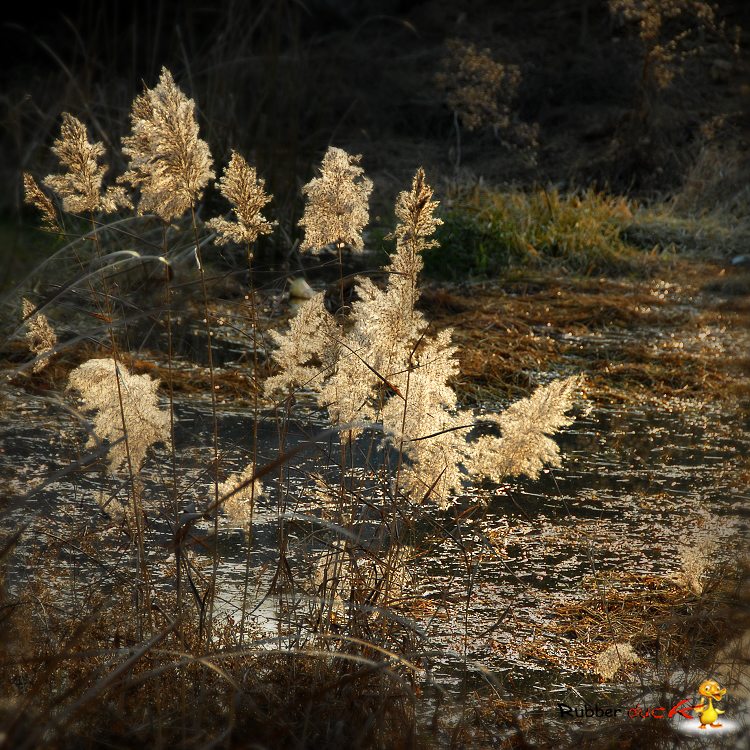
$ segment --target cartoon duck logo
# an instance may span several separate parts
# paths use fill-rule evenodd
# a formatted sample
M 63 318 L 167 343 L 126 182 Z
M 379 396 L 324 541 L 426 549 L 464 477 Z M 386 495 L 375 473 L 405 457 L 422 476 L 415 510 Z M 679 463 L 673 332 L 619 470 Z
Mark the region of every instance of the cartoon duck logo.
M 715 680 L 710 679 L 705 681 L 699 686 L 698 691 L 702 698 L 701 703 L 693 707 L 693 709 L 699 717 L 700 723 L 700 729 L 704 729 L 708 726 L 714 728 L 719 728 L 723 725 L 717 722 L 719 715 L 724 714 L 725 711 L 715 708 L 713 702 L 722 700 L 726 692 L 726 688 L 721 688 Z

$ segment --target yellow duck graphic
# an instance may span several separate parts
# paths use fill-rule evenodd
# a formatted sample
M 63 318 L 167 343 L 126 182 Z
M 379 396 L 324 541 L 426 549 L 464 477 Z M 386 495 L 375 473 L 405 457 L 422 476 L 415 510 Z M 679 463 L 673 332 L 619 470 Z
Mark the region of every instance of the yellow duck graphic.
M 722 710 L 716 709 L 713 704 L 713 700 L 720 701 L 726 693 L 726 689 L 720 688 L 719 684 L 714 680 L 709 679 L 703 682 L 698 689 L 699 694 L 705 699 L 709 699 L 707 704 L 704 700 L 692 709 L 699 714 L 701 724 L 699 729 L 705 729 L 707 725 L 717 729 L 723 725 L 716 723 L 720 715 L 726 712 Z

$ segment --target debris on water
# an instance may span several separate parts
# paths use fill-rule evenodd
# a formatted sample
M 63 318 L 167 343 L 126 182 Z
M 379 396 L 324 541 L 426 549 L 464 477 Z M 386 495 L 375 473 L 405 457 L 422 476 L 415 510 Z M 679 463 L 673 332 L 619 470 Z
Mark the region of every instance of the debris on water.
M 289 292 L 290 298 L 298 300 L 308 300 L 314 298 L 315 292 L 305 279 L 297 276 L 296 278 L 292 279 L 289 285 Z

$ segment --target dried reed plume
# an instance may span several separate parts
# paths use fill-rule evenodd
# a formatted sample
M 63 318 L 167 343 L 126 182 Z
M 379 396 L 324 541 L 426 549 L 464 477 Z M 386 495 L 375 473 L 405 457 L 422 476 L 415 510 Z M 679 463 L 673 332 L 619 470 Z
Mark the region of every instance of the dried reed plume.
M 415 306 L 419 298 L 418 278 L 423 266 L 422 253 L 437 245 L 432 236 L 442 221 L 433 215 L 439 202 L 432 200 L 433 191 L 427 183 L 423 169 L 419 167 L 412 181 L 411 189 L 398 194 L 395 211 L 399 222 L 394 232 L 397 248 L 388 268 L 388 284 L 383 292 L 369 282 L 363 282 L 362 297 L 368 304 L 355 309 L 356 317 L 372 344 L 372 357 L 396 393 L 382 403 L 381 416 L 388 440 L 410 460 L 402 469 L 400 480 L 403 487 L 424 497 L 428 491 L 442 504 L 447 504 L 448 494 L 460 491 L 463 475 L 459 467 L 466 448 L 465 431 L 457 430 L 464 416 L 458 413 L 456 394 L 448 382 L 459 373 L 455 350 L 451 343 L 452 329 L 445 329 L 432 338 L 425 338 L 429 324 Z
M 314 391 L 319 404 L 327 409 L 332 423 L 347 424 L 357 421 L 380 421 L 390 444 L 408 460 L 399 470 L 399 485 L 413 493 L 433 497 L 444 506 L 451 494 L 460 492 L 464 479 L 487 477 L 497 481 L 522 474 L 536 477 L 543 466 L 560 464 L 559 448 L 548 436 L 572 421 L 565 413 L 571 408 L 580 382 L 578 376 L 556 381 L 515 404 L 504 413 L 489 418 L 502 428 L 502 437 L 485 436 L 469 444 L 465 436 L 475 421 L 473 414 L 458 409 L 456 392 L 450 383 L 459 371 L 450 328 L 428 338 L 428 323 L 415 306 L 419 298 L 418 277 L 423 265 L 422 253 L 435 245 L 432 235 L 440 222 L 434 215 L 437 204 L 420 168 L 413 179 L 411 190 L 400 193 L 395 210 L 400 221 L 394 233 L 398 246 L 389 266 L 387 286 L 382 290 L 366 279 L 358 282 L 359 300 L 353 303 L 350 319 L 345 322 L 326 313 L 321 293 L 303 305 L 286 334 L 273 334 L 279 348 L 274 356 L 282 371 L 266 383 L 267 393 L 304 386 Z
M 61 229 L 53 202 L 41 189 L 33 177 L 28 173 L 23 173 L 24 195 L 24 202 L 36 208 L 41 214 L 43 226 L 48 230 L 57 231 Z
M 419 168 L 413 178 L 411 190 L 401 192 L 398 197 L 395 210 L 399 223 L 394 232 L 397 248 L 386 270 L 388 281 L 384 291 L 375 286 L 369 279 L 360 280 L 358 290 L 362 303 L 354 303 L 353 310 L 355 319 L 371 343 L 371 364 L 386 376 L 406 368 L 412 345 L 426 327 L 424 316 L 414 308 L 419 298 L 418 278 L 423 266 L 422 253 L 437 244 L 431 237 L 442 221 L 433 215 L 439 203 L 432 200 L 433 192 L 427 183 L 423 169 Z
M 518 66 L 496 63 L 488 49 L 478 50 L 473 44 L 454 39 L 446 42 L 447 52 L 442 64 L 442 69 L 435 77 L 437 85 L 443 92 L 447 106 L 459 117 L 464 128 L 471 131 L 487 126 L 498 128 L 507 128 L 510 122 L 510 102 L 516 94 L 521 78 Z
M 220 192 L 232 205 L 237 221 L 229 221 L 223 218 L 216 218 L 207 222 L 207 226 L 218 233 L 216 243 L 222 245 L 231 242 L 250 245 L 262 234 L 270 234 L 276 222 L 270 222 L 260 213 L 264 207 L 272 198 L 264 191 L 265 181 L 257 177 L 256 170 L 237 152 L 233 151 L 230 161 L 218 183 Z
M 619 670 L 641 661 L 640 657 L 635 652 L 629 642 L 617 643 L 610 646 L 596 657 L 595 664 L 596 672 L 601 676 L 604 681 L 612 680 Z
M 57 337 L 46 316 L 41 313 L 33 314 L 36 308 L 28 299 L 22 298 L 22 315 L 27 327 L 26 340 L 29 350 L 37 356 L 33 368 L 33 372 L 37 372 L 43 369 L 49 362 L 49 353 L 57 343 Z
M 321 176 L 313 179 L 302 189 L 308 200 L 299 225 L 305 228 L 301 249 L 315 252 L 324 246 L 335 242 L 337 246 L 350 245 L 354 251 L 362 251 L 364 246 L 361 233 L 369 219 L 368 199 L 372 190 L 372 182 L 363 176 L 364 170 L 358 166 L 361 156 L 353 156 L 336 147 L 329 147 L 322 161 Z
M 418 168 L 412 181 L 411 189 L 400 193 L 397 200 L 395 210 L 396 217 L 400 220 L 394 232 L 397 241 L 405 244 L 411 254 L 421 253 L 425 250 L 437 245 L 437 240 L 429 239 L 443 222 L 433 215 L 440 202 L 432 200 L 433 194 L 432 188 L 427 184 L 424 171 L 422 167 Z
M 301 305 L 296 315 L 290 322 L 290 329 L 284 334 L 277 331 L 270 331 L 270 336 L 278 348 L 273 355 L 279 369 L 278 374 L 268 378 L 265 384 L 266 394 L 287 393 L 296 387 L 306 387 L 313 384 L 320 376 L 320 363 L 319 352 L 329 350 L 335 329 L 333 319 L 324 307 L 324 295 L 322 291 Z
M 458 412 L 456 393 L 448 382 L 459 373 L 455 347 L 451 345 L 452 329 L 444 329 L 431 339 L 424 339 L 410 360 L 406 371 L 394 376 L 395 383 L 406 397 L 402 400 L 392 396 L 383 406 L 383 422 L 391 443 L 409 459 L 409 464 L 402 469 L 402 485 L 411 492 L 424 497 L 429 492 L 442 507 L 448 504 L 450 495 L 461 491 L 463 480 L 469 478 L 461 471 L 460 464 L 466 462 L 469 445 L 466 440 L 467 429 L 475 420 L 470 412 Z
M 187 97 L 176 85 L 171 73 L 163 67 L 159 82 L 155 88 L 146 90 L 133 101 L 131 112 L 132 135 L 123 138 L 123 153 L 130 158 L 128 170 L 118 179 L 140 189 L 139 214 L 154 213 L 166 222 L 179 218 L 199 200 L 208 183 L 214 176 L 208 145 L 198 137 L 199 129 L 195 116 L 195 102 Z
M 559 466 L 561 462 L 559 447 L 549 436 L 574 420 L 565 413 L 574 405 L 581 380 L 579 376 L 573 376 L 563 379 L 559 379 L 537 389 L 530 397 L 519 400 L 499 415 L 487 415 L 487 419 L 499 425 L 502 431 L 502 438 L 484 436 L 478 439 L 471 466 L 471 471 L 498 482 L 510 476 L 526 475 L 531 478 L 537 478 L 544 465 Z
M 82 214 L 101 212 L 110 214 L 120 208 L 131 208 L 132 204 L 123 188 L 113 186 L 103 189 L 102 182 L 107 168 L 98 164 L 106 152 L 102 142 L 89 143 L 85 126 L 81 121 L 68 113 L 63 113 L 60 137 L 55 140 L 52 149 L 65 170 L 62 174 L 51 174 L 44 179 L 45 186 L 54 191 L 62 201 L 63 208 L 67 213 Z
M 432 215 L 438 203 L 431 200 L 432 194 L 421 169 L 415 175 L 412 190 L 400 194 L 396 211 L 402 222 L 396 230 L 397 252 L 390 266 L 386 291 L 381 290 L 368 280 L 359 280 L 360 301 L 353 304 L 351 324 L 344 327 L 330 316 L 324 308 L 323 295 L 317 295 L 302 306 L 287 335 L 273 334 L 279 349 L 274 355 L 283 372 L 266 382 L 267 392 L 273 392 L 295 386 L 307 385 L 316 391 L 319 403 L 327 409 L 334 424 L 376 418 L 376 389 L 394 373 L 405 373 L 412 344 L 427 326 L 423 316 L 413 308 L 418 298 L 417 278 L 422 266 L 420 252 L 434 244 L 428 238 L 440 221 Z
M 169 411 L 159 409 L 157 392 L 160 382 L 147 375 L 133 375 L 121 364 L 110 358 L 90 359 L 71 372 L 67 388 L 77 390 L 83 398 L 84 409 L 96 411 L 93 422 L 94 435 L 90 436 L 87 446 L 96 445 L 97 440 L 114 442 L 123 437 L 123 421 L 126 429 L 126 439 L 112 446 L 109 453 L 109 469 L 114 474 L 128 468 L 128 455 L 133 472 L 138 473 L 143 465 L 148 449 L 156 443 L 170 444 L 170 422 Z
M 229 525 L 243 527 L 249 523 L 252 517 L 252 508 L 254 500 L 263 494 L 263 486 L 260 479 L 241 487 L 244 483 L 249 482 L 256 468 L 253 464 L 249 464 L 242 472 L 232 475 L 224 482 L 219 484 L 218 491 L 220 498 L 231 492 L 235 493 L 225 501 L 222 506 L 226 514 Z M 242 488 L 235 492 L 238 487 Z

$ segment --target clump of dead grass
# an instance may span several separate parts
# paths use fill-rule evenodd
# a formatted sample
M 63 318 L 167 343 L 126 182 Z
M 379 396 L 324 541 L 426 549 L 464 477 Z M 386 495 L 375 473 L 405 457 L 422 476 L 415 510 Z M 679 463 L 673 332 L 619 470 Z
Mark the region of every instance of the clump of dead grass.
M 622 643 L 616 643 L 608 647 L 598 655 L 595 660 L 595 665 L 597 673 L 606 681 L 612 680 L 619 671 L 627 669 L 630 666 L 639 662 L 640 658 L 627 641 Z
M 699 597 L 669 577 L 649 574 L 625 573 L 615 571 L 590 579 L 585 586 L 592 593 L 576 602 L 558 604 L 553 609 L 555 619 L 547 625 L 549 631 L 581 646 L 565 658 L 568 665 L 595 672 L 610 680 L 602 671 L 601 654 L 613 644 L 629 643 L 630 664 L 637 657 L 648 663 L 658 653 L 660 662 L 668 662 L 676 668 L 684 668 L 711 657 L 716 644 L 726 641 L 734 611 L 728 596 L 738 576 L 737 571 L 727 567 L 715 570 Z M 550 661 L 559 661 L 560 657 L 549 655 Z
M 442 62 L 442 68 L 435 78 L 436 84 L 443 93 L 446 103 L 459 118 L 463 127 L 470 131 L 483 127 L 506 128 L 510 121 L 510 104 L 517 92 L 521 77 L 519 66 L 503 64 L 494 60 L 488 49 L 478 50 L 475 45 L 458 39 L 450 39 L 446 44 L 446 54 Z

